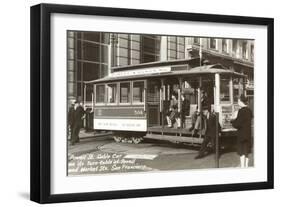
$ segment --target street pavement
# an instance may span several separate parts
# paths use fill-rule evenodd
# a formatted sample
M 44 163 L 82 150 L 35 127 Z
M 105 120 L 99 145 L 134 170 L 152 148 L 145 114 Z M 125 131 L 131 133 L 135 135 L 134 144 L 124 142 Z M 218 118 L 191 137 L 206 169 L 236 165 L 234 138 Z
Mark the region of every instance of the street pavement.
M 176 144 L 168 142 L 149 140 L 145 140 L 141 143 L 137 144 L 123 143 L 116 143 L 110 134 L 105 135 L 101 134 L 86 133 L 82 131 L 80 134 L 81 136 L 80 142 L 72 146 L 68 144 L 68 174 L 72 175 L 95 174 L 108 173 L 133 172 L 146 171 L 171 170 L 202 169 L 215 168 L 215 154 L 210 154 L 200 159 L 194 159 L 198 153 L 198 147 L 193 147 L 182 144 Z M 239 157 L 235 151 L 230 149 L 228 149 L 221 152 L 219 163 L 219 168 L 235 168 L 239 167 Z M 251 154 L 249 166 L 253 166 L 253 156 Z

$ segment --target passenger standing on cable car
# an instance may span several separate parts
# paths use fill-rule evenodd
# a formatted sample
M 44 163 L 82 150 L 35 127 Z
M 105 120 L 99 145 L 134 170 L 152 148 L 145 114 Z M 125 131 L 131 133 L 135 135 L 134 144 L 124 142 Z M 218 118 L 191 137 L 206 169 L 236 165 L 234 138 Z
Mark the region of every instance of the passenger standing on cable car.
M 206 91 L 202 91 L 201 102 L 202 109 L 206 109 L 210 110 L 210 108 L 209 99 Z
M 204 122 L 203 121 L 202 119 L 205 117 L 200 115 L 202 115 L 202 112 L 198 112 L 198 106 L 197 109 L 192 116 L 192 126 L 189 130 L 189 131 L 193 131 L 193 136 L 196 136 L 199 130 L 205 126 L 201 125 L 203 126 L 200 125 Z M 200 98 L 201 104 L 201 109 L 204 110 L 206 109 L 209 110 L 211 109 L 208 99 L 207 93 L 206 91 L 202 91 L 201 100 Z
M 173 122 L 176 121 L 177 123 L 178 128 L 180 126 L 180 122 L 178 109 L 178 105 L 177 94 L 174 92 L 173 92 L 171 97 L 169 110 L 166 117 L 168 125 L 168 127 L 172 127 Z
M 181 121 L 182 127 L 184 127 L 185 119 L 186 116 L 189 116 L 190 112 L 190 102 L 187 98 L 183 92 L 181 95 L 182 106 L 181 109 Z
M 238 104 L 240 108 L 237 114 L 235 112 L 231 122 L 234 128 L 238 129 L 237 134 L 237 152 L 240 157 L 240 166 L 243 168 L 248 166 L 249 159 L 248 156 L 251 151 L 252 143 L 251 130 L 251 126 L 252 116 L 253 118 L 252 112 L 248 106 L 247 105 L 247 99 L 242 93 L 239 100 L 238 99 Z

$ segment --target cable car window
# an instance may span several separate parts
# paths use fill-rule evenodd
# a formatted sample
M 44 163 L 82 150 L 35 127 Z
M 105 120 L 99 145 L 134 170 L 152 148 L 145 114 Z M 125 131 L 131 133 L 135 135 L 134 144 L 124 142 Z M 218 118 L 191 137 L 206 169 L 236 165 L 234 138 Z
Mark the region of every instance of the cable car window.
M 147 102 L 155 103 L 159 103 L 160 99 L 160 90 L 159 90 L 161 86 L 160 80 L 151 80 L 148 82 L 147 93 Z
M 87 84 L 86 87 L 86 101 L 92 101 L 93 97 L 92 98 L 93 94 L 93 85 L 91 84 Z
M 220 82 L 220 98 L 221 102 L 230 102 L 230 86 L 229 81 L 230 83 L 230 77 L 226 77 L 222 76 Z
M 107 87 L 107 103 L 117 103 L 117 84 L 108 84 Z
M 130 103 L 130 83 L 128 82 L 124 82 L 126 83 L 120 83 L 120 103 Z
M 138 82 L 133 82 L 133 102 L 136 103 L 142 103 L 145 101 L 143 100 L 144 94 L 144 82 L 142 81 L 136 81 Z
M 96 103 L 104 103 L 105 101 L 105 85 L 97 85 L 96 88 Z

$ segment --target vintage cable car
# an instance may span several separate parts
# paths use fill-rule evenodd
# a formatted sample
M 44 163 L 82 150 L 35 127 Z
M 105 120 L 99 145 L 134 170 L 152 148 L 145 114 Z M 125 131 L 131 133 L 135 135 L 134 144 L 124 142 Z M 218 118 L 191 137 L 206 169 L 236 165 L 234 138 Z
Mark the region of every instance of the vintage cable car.
M 230 122 L 230 118 L 238 106 L 238 98 L 244 91 L 244 82 L 245 76 L 232 70 L 226 68 L 219 64 L 198 66 L 200 63 L 199 57 L 194 59 L 147 63 L 137 65 L 120 67 L 113 68 L 110 74 L 106 77 L 100 79 L 86 82 L 86 87 L 93 88 L 92 100 L 91 104 L 94 112 L 93 121 L 93 126 L 94 130 L 112 131 L 114 139 L 118 142 L 129 142 L 138 143 L 144 139 L 152 139 L 165 140 L 173 142 L 184 142 L 194 144 L 199 144 L 203 142 L 204 129 L 200 127 L 199 136 L 193 136 L 193 131 L 190 130 L 192 123 L 192 116 L 195 111 L 202 112 L 201 99 L 202 90 L 206 93 L 212 110 L 219 113 L 219 122 L 222 128 L 222 136 L 235 136 L 235 131 Z M 172 127 L 167 127 L 166 115 L 169 110 L 170 99 L 172 92 L 177 94 L 178 111 L 182 111 L 182 104 L 181 93 L 189 100 L 190 105 L 190 109 L 183 124 L 173 123 Z

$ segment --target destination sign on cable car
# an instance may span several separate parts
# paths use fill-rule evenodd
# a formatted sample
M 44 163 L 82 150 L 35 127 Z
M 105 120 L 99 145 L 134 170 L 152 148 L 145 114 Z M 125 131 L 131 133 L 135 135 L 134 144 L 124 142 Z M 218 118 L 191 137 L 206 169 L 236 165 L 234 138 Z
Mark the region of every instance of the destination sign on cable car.
M 171 67 L 150 67 L 152 68 L 137 69 L 133 70 L 123 71 L 114 72 L 109 75 L 112 77 L 116 77 L 129 76 L 140 75 L 155 74 L 171 72 Z

